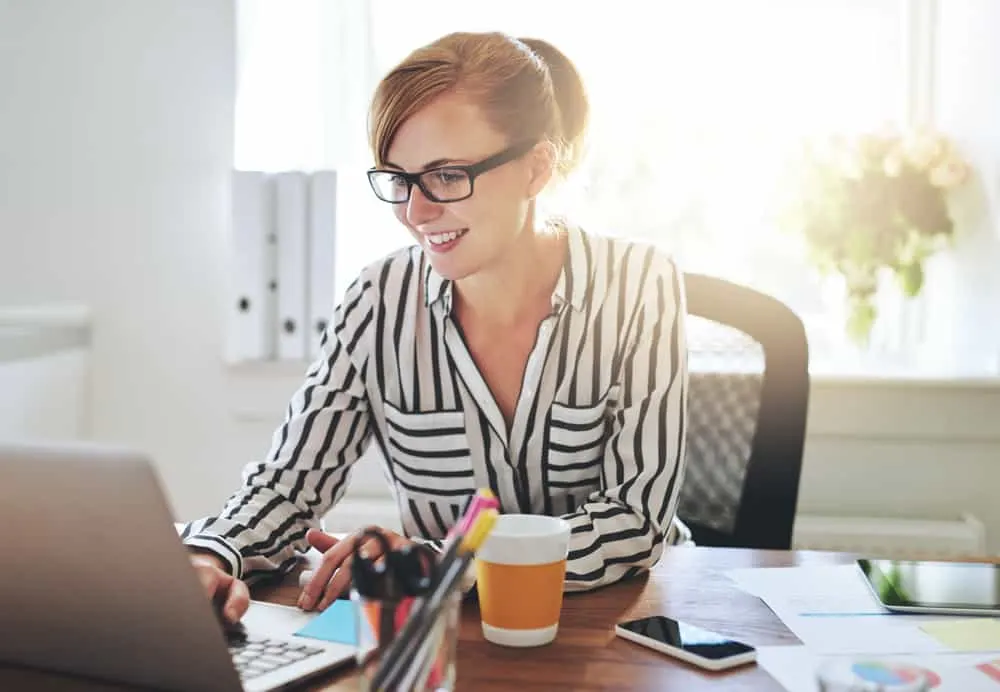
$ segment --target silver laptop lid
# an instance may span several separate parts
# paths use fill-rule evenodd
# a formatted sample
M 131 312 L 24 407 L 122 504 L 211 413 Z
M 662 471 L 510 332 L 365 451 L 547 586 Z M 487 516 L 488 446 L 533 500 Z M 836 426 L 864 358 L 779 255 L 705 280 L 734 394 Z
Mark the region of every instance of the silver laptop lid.
M 35 446 L 0 444 L 0 548 L 3 558 L 0 573 L 0 606 L 4 634 L 0 639 L 0 661 L 169 690 L 226 692 L 242 690 L 227 649 L 223 632 L 195 575 L 172 523 L 171 514 L 149 460 L 134 453 L 88 445 Z

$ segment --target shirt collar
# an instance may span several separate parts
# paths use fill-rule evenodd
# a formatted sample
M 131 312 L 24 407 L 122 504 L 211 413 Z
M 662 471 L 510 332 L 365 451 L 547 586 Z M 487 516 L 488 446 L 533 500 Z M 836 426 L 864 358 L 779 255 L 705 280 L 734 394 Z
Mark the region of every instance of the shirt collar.
M 584 237 L 583 231 L 567 223 L 564 227 L 567 237 L 567 254 L 553 293 L 553 305 L 567 303 L 577 311 L 582 311 L 590 294 L 593 281 L 593 258 Z
M 432 267 L 425 254 L 424 290 L 425 304 L 428 308 L 438 302 L 443 301 L 447 312 L 451 312 L 452 298 L 453 282 L 439 275 Z
M 582 311 L 586 303 L 593 281 L 593 258 L 581 230 L 574 226 L 564 226 L 567 237 L 567 255 L 553 292 L 552 301 L 555 308 L 567 303 L 577 311 Z M 453 282 L 439 275 L 425 258 L 424 285 L 425 306 L 429 307 L 439 302 L 443 302 L 446 312 L 451 312 L 453 297 Z

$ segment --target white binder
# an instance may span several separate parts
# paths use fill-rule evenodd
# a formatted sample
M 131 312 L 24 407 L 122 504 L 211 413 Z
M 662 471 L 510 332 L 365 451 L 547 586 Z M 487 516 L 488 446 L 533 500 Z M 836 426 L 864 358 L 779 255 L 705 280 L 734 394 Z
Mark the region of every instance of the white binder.
M 317 171 L 310 176 L 309 195 L 309 261 L 308 330 L 309 358 L 313 359 L 319 356 L 321 340 L 333 310 L 335 299 L 334 276 L 336 233 L 337 193 L 337 176 L 335 171 Z
M 307 305 L 307 254 L 308 250 L 307 217 L 307 177 L 303 172 L 281 172 L 275 175 L 277 248 L 277 288 L 278 310 L 276 329 L 277 339 L 277 358 L 283 360 L 305 360 L 308 354 Z
M 249 171 L 232 171 L 232 233 L 234 256 L 229 353 L 231 361 L 266 360 L 274 358 L 276 351 L 276 294 L 274 288 L 276 277 L 275 239 L 272 226 L 273 210 L 273 195 L 268 178 L 264 173 Z

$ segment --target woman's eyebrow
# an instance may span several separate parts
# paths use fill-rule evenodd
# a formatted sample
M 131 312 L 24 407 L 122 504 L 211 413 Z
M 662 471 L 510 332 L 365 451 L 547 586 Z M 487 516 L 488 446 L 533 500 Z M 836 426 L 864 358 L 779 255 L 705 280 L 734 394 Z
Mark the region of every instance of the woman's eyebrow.
M 456 163 L 460 159 L 440 158 L 426 163 L 419 171 L 424 171 L 449 164 Z M 385 166 L 397 169 L 401 171 L 406 170 L 402 167 L 389 161 L 385 162 Z

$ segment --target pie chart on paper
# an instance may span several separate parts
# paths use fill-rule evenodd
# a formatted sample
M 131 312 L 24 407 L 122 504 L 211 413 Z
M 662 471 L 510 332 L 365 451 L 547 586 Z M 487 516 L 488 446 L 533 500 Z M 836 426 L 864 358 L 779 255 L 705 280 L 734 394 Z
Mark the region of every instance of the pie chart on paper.
M 857 662 L 852 667 L 852 671 L 859 680 L 878 684 L 886 687 L 887 692 L 897 686 L 904 690 L 908 684 L 925 680 L 929 683 L 929 690 L 941 686 L 941 678 L 933 671 L 916 666 L 883 662 Z
M 975 668 L 989 677 L 999 685 L 1000 685 L 1000 659 L 997 660 L 981 664 Z

